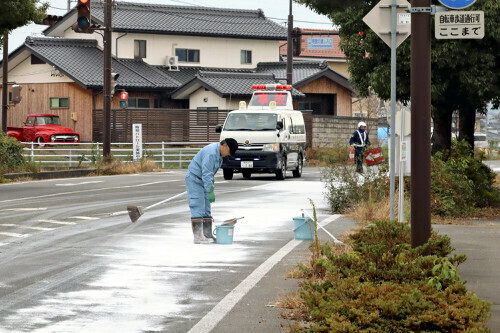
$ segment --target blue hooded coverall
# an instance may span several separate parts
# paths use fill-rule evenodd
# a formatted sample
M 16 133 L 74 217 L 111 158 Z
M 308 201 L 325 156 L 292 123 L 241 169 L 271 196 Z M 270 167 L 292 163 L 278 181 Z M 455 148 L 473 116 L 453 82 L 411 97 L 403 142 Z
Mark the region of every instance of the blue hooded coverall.
M 211 208 L 210 203 L 208 200 L 208 194 L 213 186 L 214 176 L 222 164 L 223 158 L 220 153 L 220 143 L 213 143 L 206 146 L 199 151 L 192 160 L 188 168 L 188 171 L 185 177 L 185 181 L 188 194 L 188 202 L 191 212 L 191 217 L 211 217 Z

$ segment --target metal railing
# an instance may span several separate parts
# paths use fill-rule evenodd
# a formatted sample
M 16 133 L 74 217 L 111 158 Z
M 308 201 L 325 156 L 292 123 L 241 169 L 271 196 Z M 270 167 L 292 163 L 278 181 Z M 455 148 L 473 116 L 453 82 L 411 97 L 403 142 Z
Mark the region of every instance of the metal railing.
M 23 150 L 25 159 L 28 161 L 42 164 L 42 167 L 51 167 L 72 168 L 87 165 L 97 164 L 102 158 L 102 153 L 103 143 L 52 143 L 41 146 L 34 142 L 22 142 L 25 146 Z M 148 158 L 152 160 L 162 168 L 175 167 L 181 168 L 186 166 L 201 148 L 211 142 L 154 142 L 142 144 L 143 158 Z M 133 162 L 133 143 L 111 143 L 111 156 L 124 162 Z

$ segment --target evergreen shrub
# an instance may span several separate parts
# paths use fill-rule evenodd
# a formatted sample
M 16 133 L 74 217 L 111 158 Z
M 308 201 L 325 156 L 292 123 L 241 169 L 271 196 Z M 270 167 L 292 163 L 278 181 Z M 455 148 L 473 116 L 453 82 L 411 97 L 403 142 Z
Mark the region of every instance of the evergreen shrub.
M 334 251 L 335 244 L 324 244 L 320 246 L 320 255 L 312 257 L 310 265 L 299 265 L 307 279 L 301 284 L 300 295 L 305 305 L 301 315 L 303 331 L 312 332 L 489 332 L 486 322 L 490 315 L 490 304 L 478 298 L 474 293 L 467 290 L 457 271 L 455 266 L 465 261 L 465 255 L 448 257 L 453 250 L 449 237 L 439 235 L 433 232 L 428 244 L 412 249 L 410 245 L 410 228 L 405 224 L 396 222 L 378 221 L 375 224 L 348 237 L 347 243 L 352 246 L 353 252 L 344 252 Z M 431 249 L 431 255 L 423 255 L 428 245 Z

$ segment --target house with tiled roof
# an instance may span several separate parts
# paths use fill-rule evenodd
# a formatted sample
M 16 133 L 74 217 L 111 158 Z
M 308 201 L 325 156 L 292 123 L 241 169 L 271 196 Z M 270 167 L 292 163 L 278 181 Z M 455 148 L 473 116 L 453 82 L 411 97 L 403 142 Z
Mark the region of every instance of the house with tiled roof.
M 151 127 L 156 126 L 155 135 L 144 140 L 167 140 L 163 134 L 173 130 L 180 122 L 168 120 L 168 126 L 159 124 L 157 119 L 171 119 L 164 114 L 172 114 L 173 110 L 229 110 L 238 108 L 239 101 L 251 98 L 251 84 L 285 82 L 286 72 L 285 63 L 280 61 L 279 42 L 286 39 L 286 29 L 266 18 L 262 10 L 242 10 L 116 2 L 113 8 L 112 61 L 112 72 L 119 74 L 115 91 L 126 90 L 129 95 L 129 107 L 121 110 L 117 94 L 112 102 L 113 121 L 118 122 L 125 118 L 127 123 L 112 123 L 112 131 L 126 130 L 136 120 L 141 121 L 148 134 L 146 121 L 154 122 Z M 8 126 L 19 125 L 28 113 L 45 112 L 58 114 L 63 124 L 79 132 L 83 141 L 97 141 L 102 139 L 103 87 L 103 53 L 102 36 L 98 34 L 75 33 L 72 27 L 77 18 L 74 8 L 54 25 L 44 31 L 45 37 L 28 37 L 23 45 L 9 55 L 9 81 L 22 85 L 23 102 L 9 109 Z M 347 79 L 332 69 L 323 61 L 309 61 L 294 65 L 294 84 L 295 106 L 300 109 L 312 109 L 313 113 L 350 116 L 352 88 Z M 92 23 L 103 24 L 103 2 L 92 1 Z M 112 140 L 124 137 L 112 134 Z
M 313 60 L 318 61 L 327 61 L 328 65 L 334 70 L 345 77 L 349 78 L 348 66 L 344 52 L 340 49 L 340 38 L 338 30 L 311 29 L 303 28 L 298 28 L 297 31 L 300 31 L 300 46 L 296 48 L 301 51 L 294 55 L 294 61 L 309 61 Z M 280 53 L 285 59 L 287 55 L 286 41 L 280 41 Z

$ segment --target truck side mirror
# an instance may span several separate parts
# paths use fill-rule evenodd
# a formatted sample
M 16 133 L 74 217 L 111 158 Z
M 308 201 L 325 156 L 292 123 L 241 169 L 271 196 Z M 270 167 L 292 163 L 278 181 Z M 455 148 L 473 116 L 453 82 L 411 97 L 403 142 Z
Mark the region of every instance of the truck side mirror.
M 276 129 L 279 130 L 283 129 L 283 122 L 281 121 L 277 121 L 276 125 Z
M 217 133 L 221 133 L 222 131 L 222 125 L 218 124 L 217 126 L 216 124 L 215 131 Z

